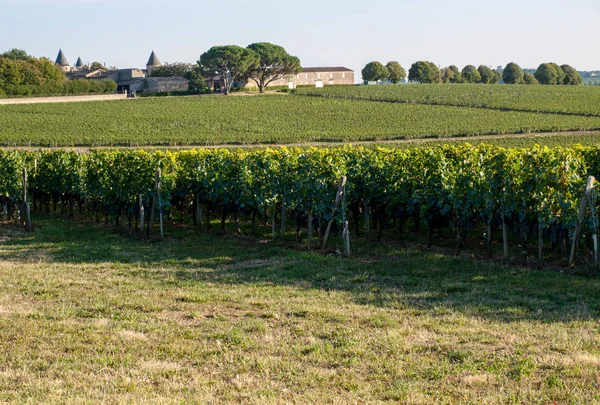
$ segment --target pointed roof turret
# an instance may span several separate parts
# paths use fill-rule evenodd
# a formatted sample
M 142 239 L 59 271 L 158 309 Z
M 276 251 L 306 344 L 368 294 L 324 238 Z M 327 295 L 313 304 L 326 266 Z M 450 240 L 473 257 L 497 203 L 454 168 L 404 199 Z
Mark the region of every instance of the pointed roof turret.
M 55 65 L 56 64 L 63 67 L 70 66 L 70 65 L 66 57 L 62 51 L 62 49 L 60 49 L 56 59 Z
M 147 66 L 160 66 L 162 65 L 160 61 L 156 55 L 154 51 L 152 51 L 152 52 L 147 63 Z
M 84 65 L 82 60 L 79 56 L 75 65 L 77 67 L 83 67 Z

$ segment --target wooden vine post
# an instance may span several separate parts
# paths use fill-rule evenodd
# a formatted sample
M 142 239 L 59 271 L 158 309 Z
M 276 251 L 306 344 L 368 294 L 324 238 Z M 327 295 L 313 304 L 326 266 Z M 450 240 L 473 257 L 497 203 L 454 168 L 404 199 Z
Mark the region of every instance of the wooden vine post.
M 504 216 L 502 216 L 502 227 L 503 247 L 503 259 L 507 262 L 509 258 L 508 237 L 508 226 L 507 224 Z
M 161 193 L 160 194 L 161 188 L 161 170 L 159 167 L 156 171 L 155 183 L 156 193 L 158 201 L 159 224 L 160 230 L 160 236 L 161 240 L 164 240 L 163 217 L 163 211 Z
M 311 211 L 309 209 L 308 214 L 308 231 L 307 242 L 309 249 L 311 246 L 311 245 L 313 237 L 313 216 Z
M 351 252 L 350 251 L 350 241 L 349 228 L 349 224 L 346 217 L 347 203 L 346 185 L 344 183 L 342 193 L 343 193 L 342 204 L 342 221 L 343 227 L 342 238 L 344 242 L 344 247 L 346 256 L 349 257 Z
M 21 213 L 20 218 L 21 224 L 26 230 L 31 233 L 32 229 L 30 211 L 30 207 L 27 201 L 27 172 L 25 166 L 22 170 L 22 192 Z
M 365 201 L 364 204 L 364 213 L 365 231 L 367 239 L 369 239 L 370 235 L 370 222 L 369 209 L 370 209 L 369 205 L 367 201 Z
M 285 195 L 282 195 L 281 202 L 281 221 L 280 234 L 281 236 L 285 236 L 286 232 L 286 218 L 287 214 L 286 207 L 286 202 Z
M 202 209 L 200 201 L 200 195 L 198 192 L 196 195 L 196 223 L 197 225 L 201 230 L 202 226 Z
M 140 223 L 140 238 L 143 238 L 144 233 L 145 217 L 145 210 L 144 208 L 142 194 L 140 194 L 139 197 L 139 203 Z
M 571 252 L 569 262 L 569 268 L 574 267 L 576 252 L 581 231 L 583 220 L 584 219 L 590 194 L 594 186 L 595 180 L 595 176 L 589 176 L 587 182 L 584 195 L 581 202 L 577 224 L 574 235 L 572 243 Z
M 334 206 L 332 210 L 331 216 L 329 221 L 327 227 L 323 240 L 322 248 L 325 249 L 334 219 L 337 208 L 341 201 L 342 197 L 344 193 L 346 181 L 347 180 L 346 176 L 341 176 L 336 195 Z

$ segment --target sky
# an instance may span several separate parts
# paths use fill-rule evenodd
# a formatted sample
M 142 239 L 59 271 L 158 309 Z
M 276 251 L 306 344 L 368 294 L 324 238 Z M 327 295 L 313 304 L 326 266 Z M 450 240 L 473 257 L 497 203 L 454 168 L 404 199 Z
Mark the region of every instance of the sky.
M 427 60 L 443 67 L 454 64 L 461 68 L 468 64 L 497 66 L 515 62 L 525 68 L 535 68 L 546 61 L 572 65 L 579 70 L 600 70 L 600 0 L 505 0 L 499 1 L 443 0 L 301 0 L 293 2 L 260 0 L 28 0 L 0 0 L 0 52 L 13 48 L 20 48 L 35 56 L 45 56 L 54 60 L 61 47 L 72 65 L 79 55 L 85 63 L 96 61 L 121 68 L 144 67 L 153 49 L 162 62 L 194 62 L 213 45 L 247 45 L 256 42 L 270 42 L 283 46 L 291 54 L 299 57 L 303 66 L 346 66 L 356 71 L 356 81 L 360 80 L 360 70 L 370 61 L 399 61 L 407 70 L 416 60 Z

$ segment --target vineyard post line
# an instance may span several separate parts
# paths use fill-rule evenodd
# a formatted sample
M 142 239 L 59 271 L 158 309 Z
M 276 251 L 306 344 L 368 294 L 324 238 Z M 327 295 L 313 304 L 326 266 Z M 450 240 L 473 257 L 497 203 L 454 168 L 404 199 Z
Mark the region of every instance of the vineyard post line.
M 33 231 L 32 230 L 30 211 L 30 207 L 27 201 L 27 171 L 25 167 L 23 167 L 22 172 L 22 199 L 20 213 L 20 221 L 22 226 L 29 232 Z
M 331 217 L 329 221 L 323 241 L 322 249 L 325 249 L 334 219 L 335 213 L 339 204 L 344 193 L 347 176 L 341 176 L 336 195 L 334 207 L 333 206 Z
M 582 225 L 590 195 L 593 188 L 596 180 L 594 176 L 589 176 L 587 182 L 584 194 L 581 202 L 577 224 L 573 238 L 571 252 L 569 262 L 569 268 L 574 267 L 577 247 L 578 247 L 578 240 L 580 236 Z M 597 252 L 595 252 L 595 256 L 597 256 Z

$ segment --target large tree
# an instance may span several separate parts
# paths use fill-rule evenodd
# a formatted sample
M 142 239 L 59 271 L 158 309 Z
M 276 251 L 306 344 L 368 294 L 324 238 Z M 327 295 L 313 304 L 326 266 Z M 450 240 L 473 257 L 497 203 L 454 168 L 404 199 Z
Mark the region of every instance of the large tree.
M 535 85 L 539 84 L 539 82 L 534 75 L 528 72 L 525 72 L 524 75 L 524 83 L 528 85 Z
M 562 84 L 562 82 L 559 82 L 559 74 L 558 70 L 562 70 L 560 67 L 556 68 L 557 67 L 550 63 L 542 63 L 537 69 L 534 74 L 535 77 L 540 84 L 547 85 L 553 85 Z
M 394 85 L 406 78 L 407 74 L 404 68 L 396 61 L 390 61 L 385 66 L 389 73 L 389 79 Z
M 557 84 L 562 85 L 565 79 L 565 73 L 559 65 L 555 63 L 551 62 L 548 64 L 551 65 L 556 71 L 558 75 L 557 80 Z
M 198 63 L 205 75 L 218 77 L 223 85 L 223 91 L 225 95 L 228 95 L 234 82 L 243 78 L 247 72 L 258 66 L 260 61 L 259 55 L 255 52 L 249 49 L 233 45 L 226 46 L 215 46 L 200 56 Z
M 409 80 L 413 82 L 424 83 L 440 83 L 440 72 L 438 68 L 434 63 L 425 61 L 418 61 L 413 64 L 409 70 Z
M 255 43 L 248 46 L 249 49 L 257 53 L 260 59 L 258 65 L 247 72 L 248 77 L 256 83 L 261 93 L 263 93 L 265 88 L 272 82 L 288 76 L 295 75 L 301 71 L 300 59 L 289 54 L 283 47 L 269 43 Z
M 507 64 L 504 70 L 502 75 L 503 81 L 507 84 L 524 84 L 524 72 L 518 64 L 512 62 Z
M 22 61 L 28 60 L 32 57 L 26 53 L 26 51 L 20 49 L 14 48 L 12 49 L 1 54 L 0 53 L 0 58 L 5 58 L 15 60 L 24 60 Z
M 452 83 L 454 84 L 463 82 L 462 74 L 459 68 L 455 65 L 452 65 L 447 68 L 443 70 L 443 78 L 444 80 L 444 76 L 448 79 L 447 83 Z
M 494 84 L 498 80 L 494 81 L 495 77 L 494 73 L 490 67 L 484 65 L 480 65 L 478 69 L 478 71 L 480 75 L 480 81 L 478 82 L 485 84 Z
M 461 72 L 463 80 L 466 83 L 476 83 L 480 82 L 481 78 L 481 76 L 479 72 L 475 66 L 471 65 L 466 65 Z
M 108 70 L 106 66 L 102 63 L 97 61 L 95 61 L 90 64 L 90 69 L 93 70 L 102 70 L 106 71 Z
M 582 78 L 580 74 L 574 68 L 569 65 L 562 65 L 561 68 L 565 74 L 565 78 L 564 79 L 563 84 L 568 85 L 580 85 L 582 82 Z
M 384 65 L 377 61 L 372 61 L 367 64 L 362 70 L 362 75 L 363 81 L 367 82 L 376 81 L 381 81 L 386 80 L 389 76 L 389 71 Z
M 206 89 L 206 81 L 202 74 L 201 68 L 197 65 L 181 62 L 175 62 L 173 63 L 166 63 L 160 66 L 158 66 L 152 69 L 151 77 L 185 77 L 188 81 L 188 89 L 194 91 L 202 91 Z
M 175 62 L 173 63 L 166 63 L 160 66 L 152 68 L 151 77 L 184 77 L 195 68 L 193 64 L 181 62 Z

